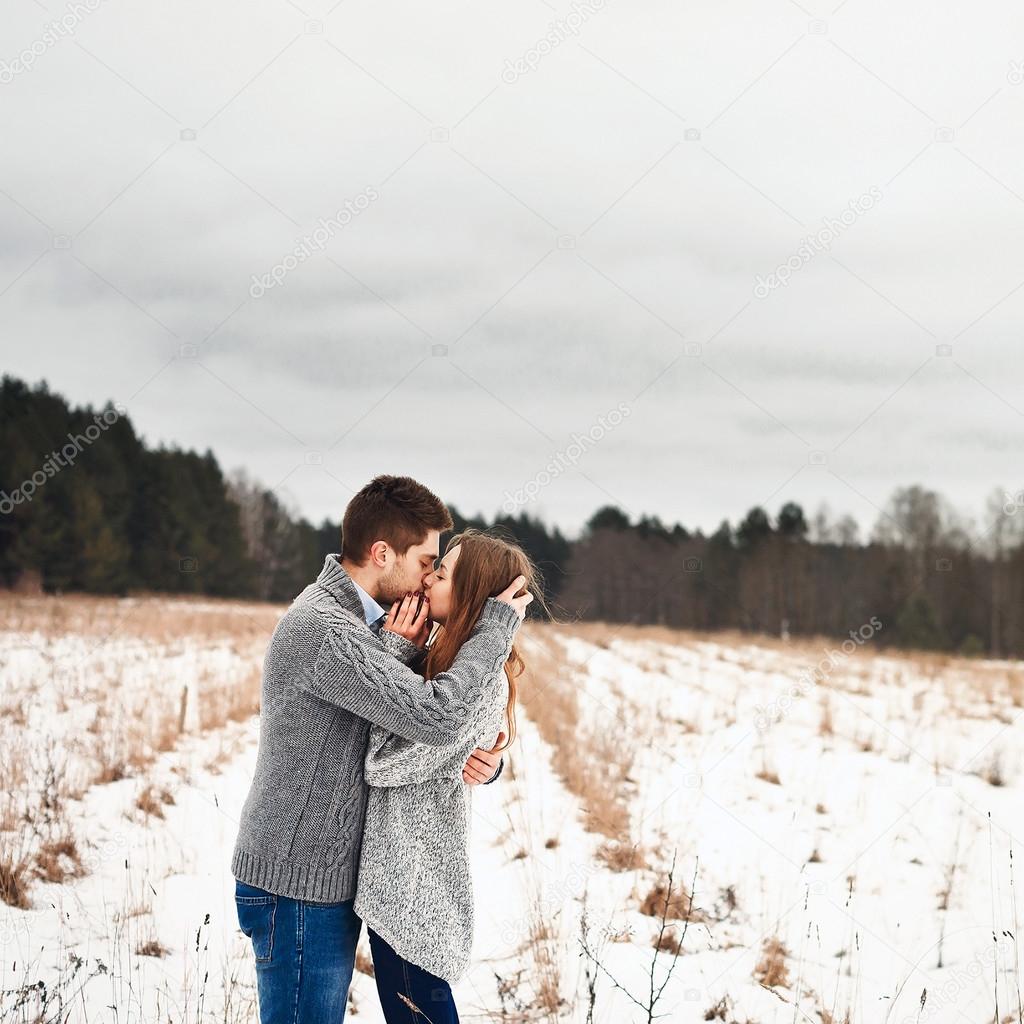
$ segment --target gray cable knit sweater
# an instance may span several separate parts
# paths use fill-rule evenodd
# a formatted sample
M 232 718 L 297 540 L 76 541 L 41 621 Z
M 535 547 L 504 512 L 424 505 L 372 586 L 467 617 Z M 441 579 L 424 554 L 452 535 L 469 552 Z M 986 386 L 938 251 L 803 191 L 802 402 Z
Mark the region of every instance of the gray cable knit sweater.
M 462 781 L 462 768 L 473 749 L 491 747 L 504 724 L 509 685 L 503 668 L 508 651 L 497 651 L 470 699 L 473 710 L 445 743 L 431 746 L 393 734 L 377 725 L 372 726 L 364 773 L 370 788 L 354 911 L 404 958 L 449 982 L 455 982 L 469 966 L 473 938 L 474 908 L 469 853 L 472 788 Z
M 512 606 L 490 599 L 450 670 L 427 682 L 406 664 L 420 653 L 414 645 L 387 630 L 377 635 L 366 627 L 359 595 L 336 555 L 329 555 L 317 580 L 299 594 L 275 629 L 264 660 L 259 745 L 255 774 L 243 808 L 231 866 L 236 879 L 280 895 L 320 903 L 341 902 L 355 895 L 368 792 L 363 770 L 371 722 L 395 735 L 431 747 L 447 747 L 478 719 L 488 691 L 483 683 L 508 656 L 520 620 Z

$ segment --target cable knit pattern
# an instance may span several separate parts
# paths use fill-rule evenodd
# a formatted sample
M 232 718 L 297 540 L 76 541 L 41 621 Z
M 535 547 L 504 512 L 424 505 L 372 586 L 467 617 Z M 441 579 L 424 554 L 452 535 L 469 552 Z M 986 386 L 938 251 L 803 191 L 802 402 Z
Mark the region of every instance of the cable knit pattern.
M 453 984 L 470 964 L 474 924 L 474 904 L 469 853 L 472 788 L 462 781 L 462 767 L 475 747 L 491 747 L 504 724 L 509 685 L 503 667 L 507 655 L 499 654 L 491 661 L 479 685 L 468 690 L 466 699 L 473 702 L 473 712 L 447 743 L 431 746 L 392 734 L 375 724 L 371 729 L 364 774 L 370 786 L 355 905 L 356 913 L 404 958 Z
M 508 656 L 519 619 L 512 607 L 491 599 L 450 670 L 427 682 L 408 665 L 422 653 L 413 644 L 385 630 L 376 635 L 366 626 L 358 593 L 336 555 L 329 555 L 317 580 L 298 595 L 275 629 L 264 659 L 259 744 L 255 774 L 243 809 L 231 866 L 235 876 L 244 882 L 292 898 L 321 903 L 339 902 L 354 897 L 368 792 L 363 770 L 371 724 L 428 748 L 451 743 L 479 715 L 481 679 Z

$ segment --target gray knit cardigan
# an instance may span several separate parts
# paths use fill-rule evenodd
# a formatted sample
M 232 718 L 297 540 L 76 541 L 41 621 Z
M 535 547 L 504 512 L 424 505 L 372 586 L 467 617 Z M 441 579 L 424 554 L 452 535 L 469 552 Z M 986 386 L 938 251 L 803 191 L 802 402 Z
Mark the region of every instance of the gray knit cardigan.
M 377 635 L 366 627 L 359 595 L 336 555 L 329 555 L 317 580 L 298 595 L 275 629 L 264 659 L 259 744 L 255 773 L 242 813 L 231 865 L 235 878 L 276 894 L 317 903 L 341 902 L 355 896 L 368 793 L 364 767 L 371 723 L 429 749 L 447 748 L 480 718 L 496 668 L 507 659 L 520 620 L 512 606 L 490 599 L 450 669 L 427 682 L 406 664 L 421 652 L 411 643 L 385 630 Z
M 375 724 L 371 729 L 364 773 L 370 788 L 355 904 L 356 914 L 404 958 L 448 982 L 455 982 L 469 966 L 473 939 L 474 904 L 469 856 L 472 787 L 462 781 L 462 769 L 473 748 L 491 748 L 504 724 L 509 685 L 503 668 L 508 651 L 495 649 L 494 657 L 466 697 L 472 710 L 445 743 L 431 746 L 389 732 Z

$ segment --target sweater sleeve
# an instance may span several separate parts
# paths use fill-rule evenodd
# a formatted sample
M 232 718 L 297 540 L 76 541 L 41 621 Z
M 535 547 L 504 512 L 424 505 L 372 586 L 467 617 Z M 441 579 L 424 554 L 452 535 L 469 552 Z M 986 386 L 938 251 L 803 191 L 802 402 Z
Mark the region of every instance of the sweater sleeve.
M 378 634 L 381 643 L 385 650 L 407 666 L 414 667 L 423 650 L 415 644 L 398 634 L 382 628 Z
M 369 785 L 379 787 L 408 785 L 442 778 L 461 779 L 462 768 L 471 751 L 477 747 L 489 748 L 494 742 L 502 725 L 508 697 L 508 686 L 503 667 L 499 666 L 496 672 L 484 681 L 485 696 L 474 713 L 447 743 L 430 746 L 388 732 L 376 725 L 371 728 L 364 770 L 365 779 Z
M 352 617 L 331 625 L 316 657 L 312 672 L 303 675 L 301 685 L 315 696 L 354 713 L 398 736 L 435 747 L 450 742 L 478 716 L 487 691 L 486 681 L 499 671 L 507 659 L 521 620 L 513 607 L 489 597 L 478 621 L 448 670 L 427 681 L 387 651 L 378 637 Z

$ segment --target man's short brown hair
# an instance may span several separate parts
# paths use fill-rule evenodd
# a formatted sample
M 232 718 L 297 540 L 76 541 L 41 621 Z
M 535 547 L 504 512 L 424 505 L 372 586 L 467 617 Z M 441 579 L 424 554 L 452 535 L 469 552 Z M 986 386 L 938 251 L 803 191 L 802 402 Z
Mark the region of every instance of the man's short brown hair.
M 347 504 L 342 525 L 342 558 L 358 565 L 364 564 L 374 541 L 384 540 L 401 556 L 412 546 L 422 542 L 431 528 L 443 532 L 452 528 L 453 521 L 446 507 L 436 495 L 423 485 L 408 476 L 379 475 L 359 491 Z

